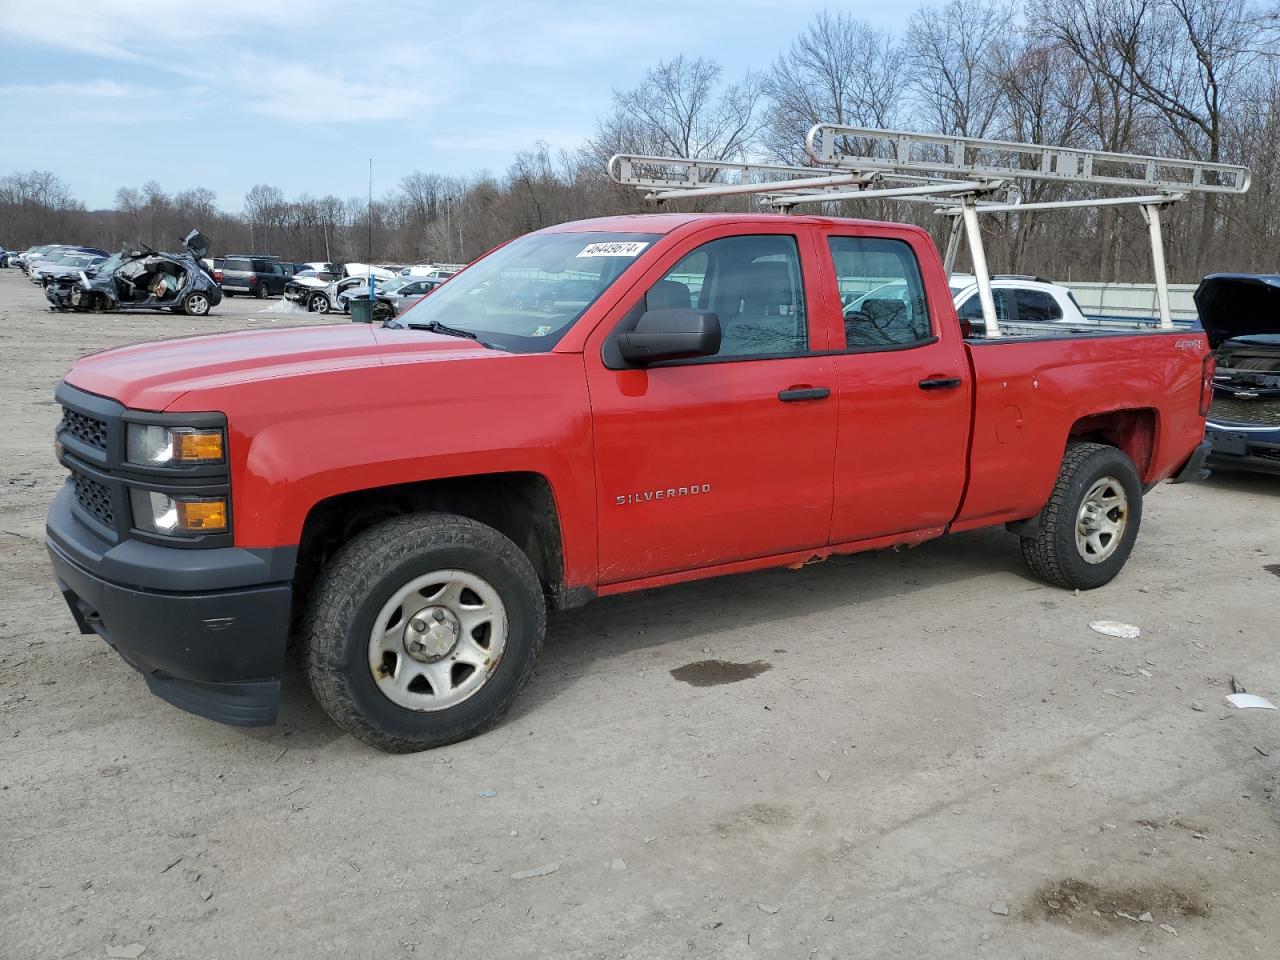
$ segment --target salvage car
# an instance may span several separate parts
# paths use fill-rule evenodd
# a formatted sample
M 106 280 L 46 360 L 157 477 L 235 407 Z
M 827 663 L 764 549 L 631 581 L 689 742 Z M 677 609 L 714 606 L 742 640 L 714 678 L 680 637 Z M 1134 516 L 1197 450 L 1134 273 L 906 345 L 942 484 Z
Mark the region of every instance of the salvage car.
M 145 244 L 130 246 L 99 264 L 93 277 L 84 272 L 74 279 L 60 279 L 45 288 L 46 297 L 56 310 L 169 310 L 203 317 L 222 300 L 221 290 L 201 265 L 201 258 L 208 252 L 209 240 L 195 229 L 183 241 L 183 253 L 160 253 Z
M 300 306 L 304 306 L 309 312 L 327 313 L 332 309 L 346 312 L 346 299 L 349 292 L 358 289 L 367 290 L 368 281 L 366 276 L 346 276 L 326 282 L 321 276 L 309 277 L 301 274 L 292 278 L 285 286 L 283 293 L 285 299 Z
M 1214 396 L 1206 427 L 1206 436 L 1213 446 L 1207 464 L 1215 470 L 1244 470 L 1280 475 L 1280 275 L 1214 274 L 1204 278 L 1193 295 L 1202 325 L 1215 352 L 1217 368 L 1213 383 Z
M 291 279 L 285 286 L 283 293 L 285 299 L 312 312 L 326 313 L 332 310 L 347 311 L 347 298 L 359 290 L 367 297 L 368 278 L 371 274 L 380 284 L 394 280 L 396 275 L 387 270 L 355 262 L 342 265 L 339 276 L 327 272 L 311 275 L 307 272 L 301 273 Z

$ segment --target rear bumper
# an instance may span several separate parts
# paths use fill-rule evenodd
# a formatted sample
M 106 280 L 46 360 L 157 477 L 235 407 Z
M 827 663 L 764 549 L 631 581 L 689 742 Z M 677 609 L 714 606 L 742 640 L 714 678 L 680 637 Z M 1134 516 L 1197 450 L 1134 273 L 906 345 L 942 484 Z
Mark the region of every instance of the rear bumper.
M 1206 429 L 1206 438 L 1212 447 L 1207 463 L 1211 468 L 1221 470 L 1241 470 L 1280 475 L 1280 427 L 1264 429 L 1249 427 L 1210 423 Z
M 290 582 L 244 582 L 253 568 L 268 570 L 284 561 L 261 563 L 261 557 L 238 548 L 182 549 L 132 542 L 112 546 L 87 529 L 72 514 L 64 491 L 55 502 L 48 518 L 46 543 L 57 583 L 82 634 L 96 633 L 144 676 L 153 694 L 189 712 L 232 725 L 264 725 L 276 722 L 293 592 Z M 129 584 L 105 577 L 104 570 L 127 576 Z

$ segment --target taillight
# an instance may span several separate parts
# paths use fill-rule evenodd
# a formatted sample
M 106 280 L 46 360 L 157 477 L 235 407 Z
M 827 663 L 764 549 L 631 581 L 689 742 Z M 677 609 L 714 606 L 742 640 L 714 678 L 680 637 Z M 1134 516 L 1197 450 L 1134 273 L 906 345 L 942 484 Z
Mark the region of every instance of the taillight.
M 223 270 L 215 270 L 213 274 L 213 278 L 217 283 L 221 284 L 223 281 Z
M 1201 392 L 1199 410 L 1200 416 L 1206 416 L 1212 404 L 1213 396 L 1213 385 L 1216 372 L 1216 356 L 1211 352 L 1204 357 L 1202 364 Z
M 250 285 L 257 281 L 257 277 L 256 274 L 250 274 L 247 279 Z

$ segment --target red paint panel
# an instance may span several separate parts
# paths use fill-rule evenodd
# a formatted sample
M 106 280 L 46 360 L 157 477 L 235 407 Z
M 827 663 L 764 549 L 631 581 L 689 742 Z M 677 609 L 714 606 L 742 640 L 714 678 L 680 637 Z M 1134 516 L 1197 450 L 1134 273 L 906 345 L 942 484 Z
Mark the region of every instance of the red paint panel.
M 822 307 L 834 346 L 844 346 L 845 332 L 837 279 L 828 249 L 829 237 L 866 237 L 905 241 L 917 258 L 937 342 L 904 349 L 849 353 L 833 356 L 840 393 L 838 435 L 834 474 L 834 507 L 830 537 L 836 543 L 943 526 L 955 516 L 964 489 L 972 397 L 972 378 L 951 299 L 934 245 L 924 231 L 887 225 L 829 225 L 816 230 L 825 294 Z M 957 388 L 922 390 L 921 379 L 958 378 Z

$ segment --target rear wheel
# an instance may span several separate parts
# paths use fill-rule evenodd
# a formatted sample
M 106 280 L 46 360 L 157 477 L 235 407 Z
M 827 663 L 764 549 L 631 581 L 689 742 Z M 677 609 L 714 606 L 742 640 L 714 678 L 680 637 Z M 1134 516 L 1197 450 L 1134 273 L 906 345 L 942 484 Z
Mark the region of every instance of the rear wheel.
M 254 296 L 258 299 L 266 299 L 269 295 L 269 289 L 266 284 L 260 283 L 254 291 Z
M 323 570 L 311 596 L 305 629 L 307 675 L 317 700 L 336 723 L 361 740 L 389 752 L 412 752 L 461 740 L 482 731 L 505 712 L 530 674 L 545 635 L 545 607 L 540 583 L 526 555 L 510 540 L 485 524 L 448 514 L 426 513 L 394 518 L 370 528 L 351 540 Z
M 183 302 L 182 307 L 182 311 L 189 316 L 206 316 L 209 312 L 211 304 L 208 295 L 202 292 L 197 291 L 188 295 Z
M 1125 564 L 1136 540 L 1141 520 L 1142 494 L 1140 479 L 1132 461 L 1116 447 L 1088 442 L 1069 443 L 1052 496 L 1039 515 L 1035 535 L 1021 537 L 1022 555 L 1033 573 L 1047 582 L 1068 588 L 1092 589 L 1110 582 Z

